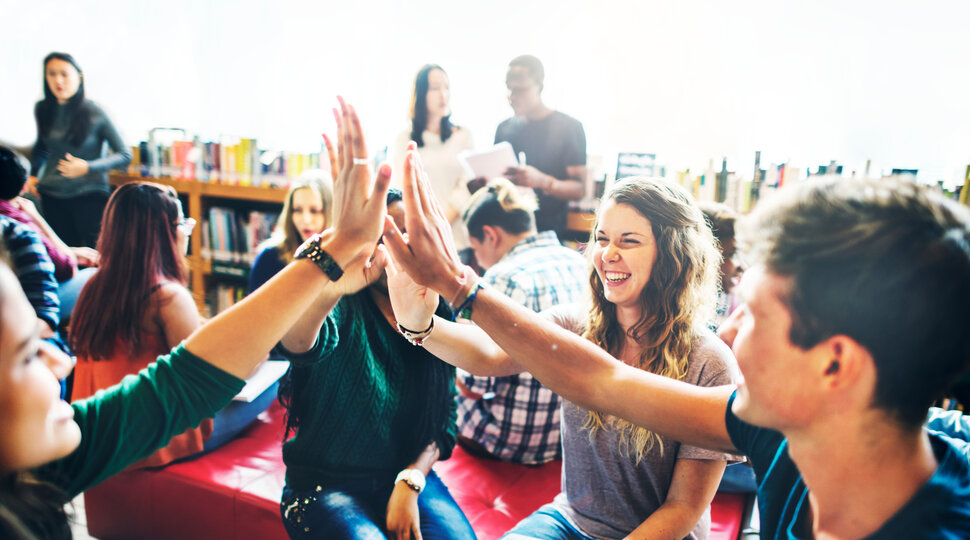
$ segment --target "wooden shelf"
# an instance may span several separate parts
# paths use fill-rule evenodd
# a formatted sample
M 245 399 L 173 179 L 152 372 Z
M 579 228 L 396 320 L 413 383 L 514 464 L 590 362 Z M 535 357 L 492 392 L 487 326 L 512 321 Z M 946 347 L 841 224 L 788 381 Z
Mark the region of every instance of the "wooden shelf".
M 212 203 L 211 199 L 226 199 L 283 205 L 287 192 L 286 188 L 244 186 L 183 180 L 166 177 L 150 178 L 112 172 L 109 176 L 109 183 L 114 187 L 129 183 L 146 181 L 170 186 L 188 199 L 188 208 L 183 210 L 187 216 L 196 220 L 198 224 L 196 231 L 190 238 L 190 254 L 187 258 L 188 266 L 191 272 L 190 283 L 194 298 L 201 313 L 206 312 L 205 299 L 209 279 L 212 274 L 212 260 L 201 257 L 202 245 L 201 225 L 203 225 L 204 209 Z

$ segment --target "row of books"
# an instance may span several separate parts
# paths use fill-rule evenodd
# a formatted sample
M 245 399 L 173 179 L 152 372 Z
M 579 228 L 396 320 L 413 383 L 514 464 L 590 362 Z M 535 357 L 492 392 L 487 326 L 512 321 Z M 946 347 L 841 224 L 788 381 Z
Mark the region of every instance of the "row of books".
M 189 180 L 247 186 L 264 186 L 287 187 L 291 180 L 307 169 L 329 167 L 327 154 L 323 147 L 318 153 L 303 154 L 259 149 L 256 139 L 223 137 L 219 142 L 203 142 L 197 136 L 190 140 L 168 140 L 161 142 L 150 137 L 148 141 L 143 141 L 137 146 L 131 147 L 132 157 L 128 173 L 134 176 L 151 177 L 169 177 L 182 180 Z
M 201 256 L 212 261 L 214 273 L 230 274 L 245 278 L 258 252 L 258 245 L 270 237 L 280 214 L 271 212 L 239 210 L 232 208 L 214 206 L 209 208 L 203 220 L 202 233 L 202 249 Z M 245 274 L 238 269 L 234 271 L 232 267 L 246 269 Z

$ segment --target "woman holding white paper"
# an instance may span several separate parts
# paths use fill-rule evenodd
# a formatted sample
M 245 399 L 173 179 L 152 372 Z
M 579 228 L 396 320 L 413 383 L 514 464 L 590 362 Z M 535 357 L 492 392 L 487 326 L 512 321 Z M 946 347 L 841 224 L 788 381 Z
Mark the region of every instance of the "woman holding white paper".
M 460 163 L 458 157 L 459 153 L 473 148 L 472 137 L 468 129 L 456 125 L 451 122 L 450 95 L 450 84 L 448 76 L 440 66 L 428 63 L 418 71 L 414 81 L 409 114 L 410 128 L 402 132 L 396 140 L 394 155 L 394 176 L 392 185 L 400 186 L 402 182 L 401 176 L 408 143 L 414 140 L 430 181 L 435 197 L 441 202 L 445 215 L 451 223 L 457 249 L 462 250 L 469 247 L 466 234 L 459 217 L 470 197 L 466 182 L 471 179 Z

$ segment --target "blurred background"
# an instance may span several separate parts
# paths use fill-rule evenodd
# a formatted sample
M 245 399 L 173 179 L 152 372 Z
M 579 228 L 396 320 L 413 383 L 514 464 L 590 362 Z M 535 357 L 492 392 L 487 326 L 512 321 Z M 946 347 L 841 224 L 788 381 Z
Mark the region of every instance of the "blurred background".
M 375 153 L 405 127 L 413 75 L 423 63 L 439 63 L 451 77 L 453 120 L 471 129 L 478 149 L 490 147 L 497 123 L 510 115 L 504 82 L 507 61 L 520 54 L 536 54 L 546 65 L 545 103 L 584 122 L 594 176 L 613 170 L 616 152 L 652 152 L 666 168 L 700 170 L 727 157 L 729 169 L 750 172 L 754 151 L 760 150 L 762 163 L 788 162 L 803 169 L 836 160 L 847 174 L 871 160 L 874 175 L 894 168 L 919 169 L 919 180 L 959 185 L 970 160 L 970 43 L 967 38 L 970 3 L 964 0 L 884 1 L 650 0 L 593 2 L 569 0 L 464 2 L 436 0 L 312 1 L 198 0 L 53 2 L 0 0 L 0 13 L 7 23 L 0 39 L 0 139 L 18 145 L 31 145 L 36 135 L 32 111 L 42 92 L 42 58 L 52 50 L 70 52 L 84 69 L 87 96 L 104 106 L 129 145 L 137 145 L 153 127 L 179 127 L 210 141 L 225 135 L 255 138 L 261 147 L 300 152 L 319 151 L 321 132 L 334 130 L 330 109 L 338 92 L 357 104 Z

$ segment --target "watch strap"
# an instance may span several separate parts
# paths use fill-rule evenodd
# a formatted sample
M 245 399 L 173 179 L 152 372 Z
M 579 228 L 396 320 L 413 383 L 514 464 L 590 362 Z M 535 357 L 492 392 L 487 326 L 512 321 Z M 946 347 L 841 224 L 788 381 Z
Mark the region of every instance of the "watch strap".
M 343 270 L 330 254 L 325 251 L 321 246 L 322 236 L 318 233 L 307 239 L 298 249 L 294 256 L 297 259 L 308 259 L 317 265 L 331 281 L 338 281 L 343 274 Z

